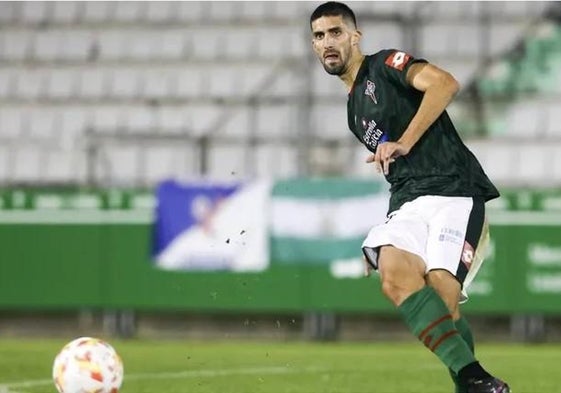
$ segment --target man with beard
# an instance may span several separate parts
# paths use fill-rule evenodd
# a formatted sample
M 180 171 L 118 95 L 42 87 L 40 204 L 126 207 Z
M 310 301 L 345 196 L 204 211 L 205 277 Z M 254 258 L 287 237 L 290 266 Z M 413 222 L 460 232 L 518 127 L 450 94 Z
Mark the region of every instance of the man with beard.
M 458 82 L 447 72 L 404 51 L 389 48 L 365 57 L 359 47 L 361 37 L 353 11 L 343 3 L 327 2 L 316 8 L 310 19 L 313 48 L 327 73 L 338 76 L 346 85 L 348 92 L 348 127 L 372 154 L 367 160 L 383 172 L 390 185 L 390 206 L 386 222 L 372 228 L 363 244 L 367 276 L 373 268 L 380 273 L 382 292 L 395 306 L 411 332 L 448 367 L 456 386 L 456 392 L 479 393 L 510 393 L 508 385 L 488 373 L 475 358 L 473 350 L 473 337 L 468 324 L 460 314 L 459 303 L 467 298 L 465 290 L 482 263 L 480 242 L 488 236 L 484 202 L 498 197 L 499 193 L 483 171 L 478 161 L 461 140 L 445 109 L 459 90 Z

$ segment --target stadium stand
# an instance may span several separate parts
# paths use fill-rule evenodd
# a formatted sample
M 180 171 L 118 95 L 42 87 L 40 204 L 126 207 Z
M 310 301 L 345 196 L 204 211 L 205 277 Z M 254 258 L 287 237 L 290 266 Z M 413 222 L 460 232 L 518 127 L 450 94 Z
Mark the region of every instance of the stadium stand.
M 299 174 L 351 173 L 361 176 L 373 173 L 362 163 L 365 152 L 356 145 L 346 127 L 345 94 L 340 81 L 327 77 L 310 52 L 307 19 L 314 4 L 303 2 L 0 2 L 0 137 L 4 153 L 0 165 L 0 183 L 99 183 L 107 185 L 151 185 L 165 177 L 206 175 L 215 177 L 248 176 L 289 176 Z M 500 183 L 542 183 L 552 176 L 561 176 L 559 168 L 545 165 L 543 153 L 530 162 L 518 158 L 546 145 L 553 155 L 561 150 L 558 105 L 561 86 L 557 64 L 561 61 L 561 34 L 557 22 L 547 17 L 548 2 L 380 2 L 351 2 L 365 33 L 364 52 L 371 52 L 383 47 L 402 47 L 451 71 L 465 88 L 450 110 L 465 134 L 491 175 Z M 474 113 L 473 91 L 478 91 L 481 107 Z M 329 155 L 346 157 L 333 167 Z M 486 165 L 499 158 L 503 165 Z M 498 99 L 507 93 L 511 100 Z M 296 138 L 308 139 L 296 145 Z M 521 138 L 529 143 L 513 143 Z

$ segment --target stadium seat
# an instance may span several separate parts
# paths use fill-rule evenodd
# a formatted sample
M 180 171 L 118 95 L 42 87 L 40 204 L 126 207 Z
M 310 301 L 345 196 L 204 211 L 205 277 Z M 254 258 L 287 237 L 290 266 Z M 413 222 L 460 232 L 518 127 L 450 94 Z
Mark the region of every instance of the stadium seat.
M 152 68 L 150 69 L 138 71 L 138 77 L 140 86 L 139 89 L 139 96 L 149 99 L 162 99 L 170 96 L 174 79 L 175 70 Z
M 112 21 L 126 23 L 135 22 L 141 20 L 144 15 L 146 11 L 147 6 L 147 2 L 137 1 L 119 1 L 114 3 L 115 5 L 111 17 Z
M 15 23 L 18 17 L 21 12 L 21 8 L 24 3 L 22 2 L 8 1 L 0 2 L 0 25 L 7 25 L 13 23 Z
M 96 106 L 91 108 L 91 114 L 88 115 L 88 125 L 95 131 L 101 133 L 105 132 L 110 133 L 114 133 L 123 129 L 125 120 L 122 106 L 112 105 L 110 106 Z
M 50 4 L 52 8 L 50 12 L 49 20 L 55 23 L 68 24 L 72 23 L 77 21 L 80 9 L 84 7 L 85 2 L 71 1 L 55 1 Z
M 270 106 L 259 106 L 257 113 L 257 131 L 260 136 L 284 136 L 295 135 L 298 130 L 298 126 L 296 120 L 296 109 L 294 105 L 286 104 Z
M 253 170 L 256 176 L 262 178 L 267 178 L 272 177 L 277 178 L 286 178 L 297 172 L 298 161 L 297 156 L 298 152 L 294 149 L 287 146 L 278 146 L 275 144 L 269 144 L 258 147 L 254 152 L 255 162 Z
M 145 162 L 145 179 L 150 184 L 156 184 L 163 179 L 175 178 L 178 179 L 192 178 L 194 174 L 198 173 L 197 151 L 195 147 L 188 143 L 184 143 L 179 146 L 170 146 L 170 144 L 160 144 L 152 146 L 145 150 L 144 158 Z
M 100 160 L 99 165 L 100 178 L 105 180 L 109 184 L 131 185 L 141 180 L 139 170 L 142 159 L 140 155 L 140 148 L 137 146 L 107 145 L 103 152 L 103 156 Z
M 188 131 L 187 116 L 182 106 L 160 106 L 155 109 L 155 127 L 158 131 L 168 133 L 185 133 Z
M 21 134 L 22 123 L 23 117 L 23 112 L 20 108 L 14 107 L 0 107 L 0 138 L 17 139 Z
M 203 104 L 196 105 L 194 104 L 184 108 L 187 116 L 186 120 L 190 130 L 196 135 L 200 135 L 208 132 L 212 132 L 217 122 L 218 116 L 224 112 L 227 108 L 222 108 L 215 105 Z
M 41 176 L 44 172 L 44 163 L 46 156 L 46 152 L 44 147 L 36 144 L 36 145 L 21 146 L 14 152 L 13 171 L 13 178 L 21 182 L 36 182 L 41 180 Z
M 55 183 L 71 182 L 83 180 L 82 174 L 84 165 L 80 161 L 80 156 L 75 151 L 62 149 L 51 150 L 47 153 L 45 169 L 40 180 L 43 182 L 57 182 Z
M 241 140 L 250 135 L 253 128 L 250 119 L 251 111 L 256 110 L 251 108 L 247 109 L 241 106 L 236 108 L 232 108 L 232 113 L 222 125 L 220 131 L 220 135 L 240 137 Z
M 360 29 L 363 31 L 364 37 L 369 37 L 362 40 L 361 47 L 365 53 L 375 53 L 384 48 L 390 48 L 405 49 L 404 35 L 403 31 L 398 24 L 386 22 L 376 22 L 378 23 L 365 25 Z
M 61 43 L 60 47 L 57 52 L 57 58 L 64 61 L 79 62 L 84 62 L 89 60 L 93 44 L 93 33 L 86 30 L 68 30 L 63 32 Z
M 48 79 L 48 85 L 46 94 L 49 98 L 59 100 L 67 99 L 72 97 L 76 97 L 78 93 L 79 81 L 79 73 L 74 69 L 54 69 L 49 72 Z
M 61 128 L 56 130 L 56 132 L 60 137 L 60 146 L 65 149 L 73 149 L 80 145 L 84 137 L 88 123 L 88 117 L 91 117 L 91 109 L 87 106 L 69 106 L 63 109 L 57 108 L 57 121 L 56 126 Z
M 130 134 L 139 133 L 156 133 L 155 124 L 155 110 L 147 106 L 130 106 L 130 107 L 122 109 L 123 113 L 123 123 L 124 131 Z
M 16 94 L 18 98 L 32 100 L 43 97 L 45 96 L 47 87 L 49 74 L 48 70 L 36 69 L 38 70 L 30 70 L 20 69 L 18 73 L 17 82 L 17 90 Z
M 141 79 L 140 72 L 137 70 L 124 67 L 119 67 L 110 71 L 111 79 L 109 90 L 111 96 L 117 98 L 122 99 L 126 98 L 130 99 L 139 97 L 140 91 L 140 87 Z
M 181 29 L 172 29 L 170 30 L 165 30 L 158 34 L 158 42 L 153 54 L 155 58 L 162 60 L 177 60 L 189 55 L 189 54 L 186 50 L 186 38 L 188 35 L 188 31 Z
M 156 2 L 148 1 L 145 4 L 145 8 L 142 16 L 144 21 L 151 23 L 164 23 L 169 22 L 173 20 L 177 12 L 179 2 L 169 1 L 160 1 Z
M 188 65 L 178 70 L 171 75 L 173 79 L 172 85 L 170 88 L 170 98 L 186 98 L 201 97 L 206 95 L 205 87 L 207 82 L 206 71 L 202 66 L 198 67 L 192 65 Z
M 557 138 L 561 138 L 561 112 L 559 102 L 554 101 L 544 104 L 544 110 L 547 114 L 546 117 L 547 127 L 545 133 L 548 137 Z
M 30 1 L 31 2 L 22 2 L 21 7 L 20 16 L 22 21 L 27 24 L 38 24 L 44 21 L 47 17 L 47 11 L 49 6 L 49 2 L 42 1 L 38 1 L 34 2 Z
M 8 31 L 1 32 L 0 37 L 1 42 L 0 49 L 0 59 L 6 62 L 17 61 L 21 61 L 29 58 L 33 47 L 33 42 L 34 34 L 30 31 Z
M 79 86 L 77 95 L 81 98 L 86 100 L 99 99 L 108 95 L 112 80 L 112 75 L 109 69 L 101 67 L 96 67 L 94 68 L 84 68 L 80 70 Z
M 107 1 L 84 1 L 84 7 L 83 11 L 81 15 L 81 21 L 88 23 L 96 23 L 103 22 L 109 20 L 113 13 L 114 3 Z
M 61 118 L 57 115 L 56 111 L 51 108 L 39 108 L 32 110 L 26 110 L 23 115 L 22 120 L 22 128 L 23 134 L 30 137 L 31 139 L 56 141 L 61 127 Z
M 15 87 L 16 87 L 18 71 L 13 68 L 2 68 L 0 71 L 0 99 L 11 98 L 15 96 Z

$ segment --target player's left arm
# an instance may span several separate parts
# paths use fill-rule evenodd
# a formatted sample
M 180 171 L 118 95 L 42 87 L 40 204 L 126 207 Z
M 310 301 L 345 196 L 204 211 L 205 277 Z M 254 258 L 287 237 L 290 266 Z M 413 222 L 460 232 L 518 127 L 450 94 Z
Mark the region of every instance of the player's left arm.
M 375 156 L 370 158 L 366 162 L 377 162 L 386 175 L 389 173 L 389 166 L 397 157 L 407 155 L 413 147 L 434 122 L 444 111 L 453 98 L 460 89 L 460 85 L 451 74 L 429 63 L 415 63 L 410 66 L 407 72 L 406 79 L 409 85 L 418 90 L 425 93 L 418 110 L 399 140 L 394 143 L 385 143 L 378 146 Z
M 411 65 L 406 76 L 407 82 L 416 89 L 425 93 L 417 112 L 409 124 L 407 128 L 398 142 L 404 145 L 408 152 L 417 142 L 439 116 L 442 114 L 459 90 L 460 86 L 456 79 L 449 73 L 429 63 L 418 63 Z

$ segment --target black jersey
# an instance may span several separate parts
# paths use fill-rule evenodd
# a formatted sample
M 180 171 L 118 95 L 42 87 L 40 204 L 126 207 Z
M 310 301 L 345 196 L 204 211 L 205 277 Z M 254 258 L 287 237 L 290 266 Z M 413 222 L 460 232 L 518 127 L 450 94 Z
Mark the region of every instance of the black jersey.
M 389 167 L 389 174 L 385 177 L 391 185 L 390 212 L 397 209 L 404 203 L 425 195 L 480 197 L 486 201 L 498 197 L 499 193 L 483 171 L 478 161 L 460 138 L 446 111 L 444 111 L 425 133 L 406 156 L 399 157 Z M 417 62 L 427 62 L 422 59 L 416 59 L 402 51 L 390 49 L 365 57 L 348 98 L 348 126 L 355 136 L 374 154 L 379 143 L 399 140 L 417 111 L 424 93 L 413 88 L 406 80 L 406 74 L 410 66 Z

